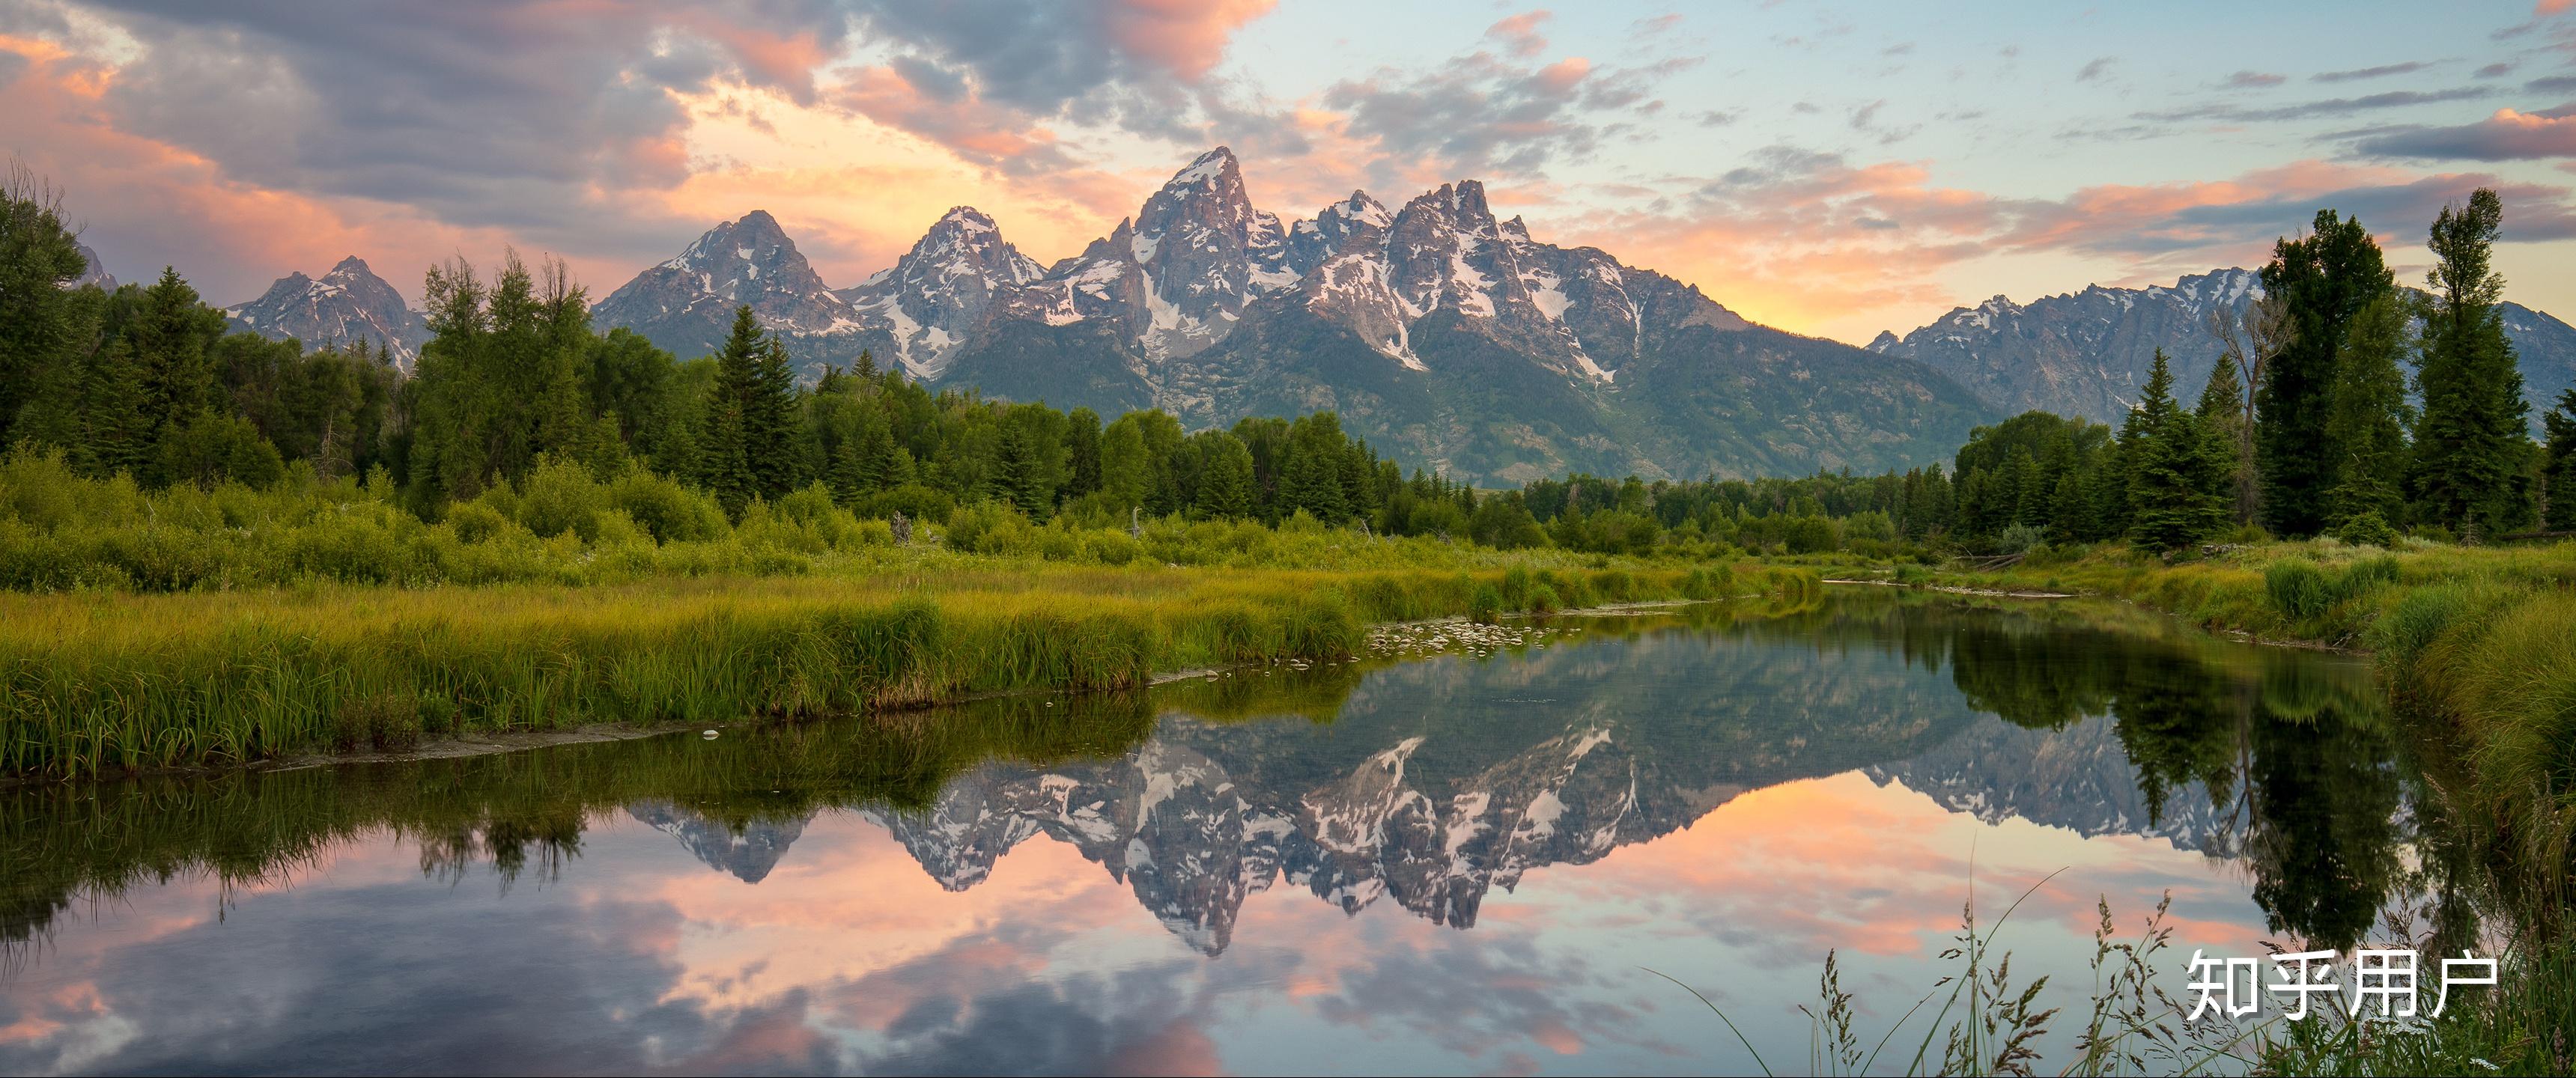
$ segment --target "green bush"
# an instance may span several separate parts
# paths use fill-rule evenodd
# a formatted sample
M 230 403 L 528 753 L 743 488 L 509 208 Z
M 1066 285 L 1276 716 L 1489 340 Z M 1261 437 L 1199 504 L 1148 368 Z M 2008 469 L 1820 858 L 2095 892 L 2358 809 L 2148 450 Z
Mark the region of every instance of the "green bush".
M 1469 602 L 1469 619 L 1475 623 L 1489 625 L 1498 623 L 1503 605 L 1502 593 L 1494 585 L 1484 584 L 1477 587 Z
M 2334 591 L 2323 571 L 2314 563 L 2302 558 L 2287 558 L 2273 563 L 2265 571 L 2266 590 L 2274 607 L 2292 621 L 2304 621 L 2321 615 L 2334 602 Z
M 2341 541 L 2356 545 L 2368 545 L 2386 548 L 2395 546 L 2399 539 L 2398 532 L 2375 510 L 2366 510 L 2347 519 L 2334 530 L 2333 535 Z

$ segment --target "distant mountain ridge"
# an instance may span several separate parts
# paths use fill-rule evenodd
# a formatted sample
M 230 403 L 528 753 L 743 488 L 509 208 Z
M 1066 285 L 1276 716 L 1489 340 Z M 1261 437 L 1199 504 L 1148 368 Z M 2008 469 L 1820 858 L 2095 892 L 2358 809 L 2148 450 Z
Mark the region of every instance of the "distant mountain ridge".
M 738 303 L 749 303 L 812 375 L 866 352 L 926 383 L 1103 412 L 1162 406 L 1195 427 L 1221 426 L 1247 415 L 1340 411 L 1346 425 L 1398 458 L 1472 480 L 1510 483 L 1576 469 L 1664 478 L 1902 467 L 1945 458 L 1975 425 L 1997 417 L 1973 395 L 1930 367 L 1754 325 L 1679 280 L 1624 265 L 1604 251 L 1537 243 L 1522 220 L 1497 221 L 1477 181 L 1443 185 L 1392 210 L 1361 190 L 1301 220 L 1253 207 L 1236 157 L 1222 146 L 1199 156 L 1084 252 L 1042 269 L 1004 240 L 993 220 L 968 206 L 950 210 L 896 265 L 847 290 L 827 289 L 765 211 L 723 225 L 603 299 L 593 312 L 600 327 L 629 326 L 685 357 L 710 351 Z
M 222 309 L 231 327 L 277 339 L 295 339 L 315 348 L 363 341 L 385 349 L 395 365 L 407 371 L 415 368 L 421 351 L 430 337 L 425 315 L 411 308 L 399 292 L 371 271 L 366 262 L 354 255 L 344 258 L 319 280 L 298 271 L 277 280 L 261 297 Z
M 2221 345 L 2207 328 L 2208 313 L 2216 308 L 2237 312 L 2264 294 L 2257 270 L 2229 268 L 2179 278 L 2174 285 L 2130 289 L 2095 286 L 2018 305 L 2000 294 L 1975 307 L 1961 307 L 1902 337 L 1884 331 L 1868 348 L 1877 354 L 1918 360 L 1949 375 L 1998 410 L 2009 414 L 2037 408 L 2116 424 L 2135 400 L 2157 348 L 2169 353 L 2180 393 L 2192 396 L 2216 364 Z M 2576 328 L 2548 314 L 2509 302 L 2503 304 L 2502 319 L 2519 357 L 2534 418 L 2576 381 Z

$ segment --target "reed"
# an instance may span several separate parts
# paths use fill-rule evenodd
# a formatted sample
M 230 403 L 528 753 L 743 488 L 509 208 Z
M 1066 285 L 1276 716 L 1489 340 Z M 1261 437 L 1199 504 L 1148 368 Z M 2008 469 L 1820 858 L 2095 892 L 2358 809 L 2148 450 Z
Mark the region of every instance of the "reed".
M 1159 671 L 1357 654 L 1369 623 L 1471 614 L 1506 582 L 1504 571 L 1221 571 L 1160 566 L 1084 567 L 949 554 L 919 556 L 912 572 L 796 577 L 660 578 L 627 584 L 396 588 L 325 584 L 290 589 L 157 595 L 122 593 L 0 594 L 0 773 L 65 778 L 128 770 L 233 763 L 340 748 L 387 747 L 466 732 L 551 730 L 597 723 L 706 723 L 891 710 L 1000 693 L 1137 689 Z M 1685 591 L 1688 570 L 1643 568 L 1602 570 L 1542 568 L 1536 575 L 1582 601 L 1670 599 Z M 1746 567 L 1726 590 L 1734 594 L 1811 590 L 1812 575 Z M 1508 609 L 1539 609 L 1545 585 Z

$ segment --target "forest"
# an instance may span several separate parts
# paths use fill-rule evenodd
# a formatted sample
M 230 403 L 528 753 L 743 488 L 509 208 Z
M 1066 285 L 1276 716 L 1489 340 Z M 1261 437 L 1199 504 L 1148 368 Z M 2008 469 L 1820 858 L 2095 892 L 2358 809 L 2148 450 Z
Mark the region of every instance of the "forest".
M 381 341 L 274 341 L 227 325 L 173 269 L 146 285 L 68 287 L 87 267 L 55 196 L 23 173 L 10 181 L 0 245 L 0 504 L 0 585 L 37 591 L 89 585 L 171 590 L 318 576 L 367 583 L 518 579 L 562 570 L 507 570 L 465 548 L 534 549 L 563 535 L 657 552 L 624 560 L 639 571 L 743 571 L 798 563 L 754 539 L 800 529 L 784 549 L 910 540 L 913 525 L 957 549 L 1123 564 L 1146 529 L 1245 524 L 1593 554 L 1701 559 L 1738 553 L 1933 558 L 2123 541 L 2145 551 L 2324 534 L 2376 545 L 2576 530 L 2576 462 L 2576 390 L 2547 412 L 2545 444 L 2525 436 L 2522 382 L 2497 312 L 2504 284 L 2489 264 L 2503 206 L 2484 189 L 2432 223 L 2428 288 L 2400 289 L 2367 229 L 2329 208 L 2262 269 L 2267 297 L 2212 329 L 2228 348 L 2197 394 L 2175 385 L 2161 356 L 2120 428 L 2035 411 L 1977 430 L 1950 462 L 1882 474 L 1678 481 L 1574 475 L 1485 492 L 1379 455 L 1326 412 L 1191 432 L 1160 409 L 1108 417 L 919 386 L 867 358 L 801 385 L 785 346 L 742 307 L 720 352 L 682 360 L 629 330 L 594 331 L 585 292 L 558 261 L 507 258 L 489 275 L 459 258 L 425 274 L 430 339 L 413 372 L 395 368 Z M 248 533 L 259 565 L 189 565 L 169 533 L 192 522 Z M 728 557 L 676 556 L 671 543 L 733 542 Z M 1165 550 L 1171 562 L 1226 560 L 1209 551 Z M 342 536 L 354 515 L 376 530 Z

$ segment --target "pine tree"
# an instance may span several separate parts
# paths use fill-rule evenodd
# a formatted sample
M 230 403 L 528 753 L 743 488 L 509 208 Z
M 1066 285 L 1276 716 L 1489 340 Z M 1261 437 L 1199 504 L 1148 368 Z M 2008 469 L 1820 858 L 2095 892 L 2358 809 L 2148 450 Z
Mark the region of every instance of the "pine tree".
M 2123 432 L 2123 450 L 2127 457 L 2132 540 L 2148 550 L 2169 551 L 2194 544 L 2223 529 L 2228 513 L 2223 459 L 2194 415 L 2179 408 L 2173 397 L 2169 362 L 2160 348 L 2155 354 L 2143 397 Z
M 1205 463 L 1193 507 L 1201 517 L 1219 519 L 1242 519 L 1250 516 L 1254 510 L 1253 489 L 1253 463 L 1250 453 L 1241 440 L 1224 431 L 1206 431 L 1192 437 L 1199 443 Z
M 805 485 L 804 433 L 799 420 L 799 394 L 790 358 L 784 345 L 774 334 L 764 338 L 756 351 L 742 408 L 745 458 L 753 491 L 764 500 L 774 501 Z
M 755 421 L 751 414 L 753 400 L 759 391 L 761 359 L 767 342 L 749 305 L 739 306 L 728 340 L 718 352 L 716 377 L 705 404 L 707 411 L 699 443 L 700 461 L 696 479 L 714 495 L 729 515 L 738 519 L 749 502 L 760 493 L 760 485 L 752 461 Z
M 1336 413 L 1320 412 L 1298 419 L 1292 427 L 1286 460 L 1282 468 L 1279 497 L 1283 514 L 1303 509 L 1316 519 L 1330 525 L 1342 524 L 1350 515 L 1342 480 L 1344 442 Z
M 179 428 L 187 426 L 209 408 L 213 378 L 207 355 L 207 346 L 224 332 L 222 314 L 202 304 L 199 294 L 171 268 L 166 267 L 158 282 L 143 291 L 143 308 L 127 331 L 142 372 L 142 405 L 154 424 L 156 438 L 166 437 Z
M 2381 521 L 2398 521 L 2402 509 L 2401 490 L 2407 463 L 2406 425 L 2413 416 L 2405 398 L 2405 383 L 2397 363 L 2409 346 L 2408 305 L 2396 295 L 2377 298 L 2353 318 L 2330 399 L 2326 435 L 2340 455 L 2328 519 L 2338 526 L 2365 513 L 2376 513 Z
M 2547 527 L 2554 531 L 2576 531 L 2576 387 L 2562 392 L 2554 408 L 2543 416 L 2546 438 L 2542 468 L 2547 500 Z
M 2261 271 L 2264 289 L 2283 302 L 2292 339 L 2268 361 L 2257 395 L 2255 437 L 2263 514 L 2274 532 L 2290 536 L 2314 535 L 2327 521 L 2327 500 L 2340 454 L 2324 431 L 2338 359 L 2351 318 L 2370 302 L 2394 291 L 2394 281 L 2375 242 L 2357 219 L 2344 219 L 2331 209 L 2316 214 L 2312 235 L 2277 242 L 2275 259 Z
M 2233 351 L 2223 353 L 2205 385 L 2194 413 L 2211 438 L 2216 439 L 2223 452 L 2232 490 L 2232 515 L 2236 524 L 2252 524 L 2258 503 L 2258 478 L 2253 457 L 2250 418 L 2246 413 L 2245 385 Z
M 2437 261 L 2427 280 L 2432 297 L 2425 315 L 2418 378 L 2422 408 L 2416 430 L 2414 485 L 2419 516 L 2468 534 L 2499 534 L 2528 520 L 2528 450 L 2522 380 L 2511 343 L 2503 331 L 2499 306 L 2504 282 L 2491 266 L 2491 249 L 2500 229 L 2501 203 L 2494 191 L 2481 188 L 2464 207 L 2444 207 L 2432 227 L 2429 245 Z

